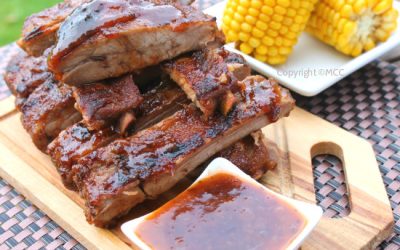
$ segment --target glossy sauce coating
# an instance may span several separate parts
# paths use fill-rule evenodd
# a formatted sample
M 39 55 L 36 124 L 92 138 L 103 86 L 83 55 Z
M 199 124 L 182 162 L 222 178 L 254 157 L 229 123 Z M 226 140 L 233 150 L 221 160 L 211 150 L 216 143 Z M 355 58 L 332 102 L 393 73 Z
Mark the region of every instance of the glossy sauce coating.
M 31 93 L 42 84 L 47 80 L 52 79 L 52 74 L 48 71 L 47 66 L 47 58 L 45 55 L 40 57 L 34 57 L 30 56 L 23 51 L 18 49 L 18 53 L 12 58 L 7 67 L 6 71 L 4 75 L 4 79 L 12 94 L 16 96 L 16 105 L 17 109 L 20 109 Z
M 247 249 L 285 249 L 305 226 L 305 220 L 299 212 L 260 187 L 229 174 L 221 173 L 199 182 L 159 209 L 148 217 L 138 228 L 135 233 L 145 242 L 153 248 L 158 250 L 169 249 L 189 249 L 193 250 L 220 249 L 240 250 Z
M 84 122 L 90 130 L 100 129 L 110 124 L 113 120 L 118 118 L 122 114 L 138 106 L 142 103 L 143 99 L 138 88 L 134 82 L 131 75 L 127 75 L 119 78 L 110 79 L 87 85 L 83 85 L 78 87 L 74 87 L 74 96 L 76 100 L 76 108 L 83 114 Z
M 73 183 L 73 178 L 74 174 L 72 171 L 72 166 L 81 158 L 96 149 L 108 144 L 113 140 L 119 137 L 112 126 L 101 130 L 91 131 L 86 127 L 82 121 L 72 126 L 61 132 L 56 139 L 52 141 L 47 150 L 58 171 L 65 186 L 70 189 L 77 189 Z
M 243 57 L 220 48 L 212 50 L 206 49 L 195 52 L 189 56 L 168 62 L 164 64 L 164 69 L 171 77 L 174 81 L 178 83 L 188 96 L 202 111 L 206 117 L 211 116 L 219 106 L 225 102 L 223 100 L 226 95 L 237 91 L 237 82 L 250 75 L 250 68 L 246 65 Z M 232 69 L 235 65 L 238 69 L 236 70 Z M 233 107 L 229 106 L 228 111 Z
M 53 52 L 57 61 L 71 50 L 76 47 L 88 38 L 104 29 L 128 22 L 133 21 L 145 24 L 151 23 L 153 27 L 155 27 L 168 24 L 181 17 L 181 11 L 171 5 L 154 5 L 154 1 L 132 0 L 94 0 L 76 9 L 65 21 L 61 26 L 58 32 L 58 42 Z

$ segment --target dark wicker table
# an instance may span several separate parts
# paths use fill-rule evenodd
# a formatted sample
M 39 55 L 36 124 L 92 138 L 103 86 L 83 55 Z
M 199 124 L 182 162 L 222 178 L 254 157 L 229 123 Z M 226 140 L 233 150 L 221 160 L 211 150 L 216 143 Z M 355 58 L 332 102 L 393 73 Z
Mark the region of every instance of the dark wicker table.
M 368 140 L 374 148 L 382 176 L 391 204 L 396 222 L 393 235 L 379 246 L 383 249 L 400 249 L 400 103 L 400 60 L 391 63 L 384 61 L 376 61 L 363 68 L 317 96 L 310 98 L 294 95 L 298 105 L 303 108 L 347 130 Z M 22 196 L 4 180 L 0 179 L 0 250 L 5 249 L 85 249 L 80 244 L 46 215 Z M 326 155 L 313 158 L 316 195 L 319 205 L 324 208 L 324 216 L 333 217 L 340 217 L 349 213 L 349 205 L 342 167 L 339 160 L 332 156 Z M 12 52 L 14 44 L 0 49 L 1 61 L 5 62 Z M 7 88 L 0 80 L 0 100 L 5 98 L 10 94 Z M 201 8 L 208 8 L 216 0 L 204 1 L 195 2 Z M 3 69 L 5 65 L 0 65 L 0 74 Z

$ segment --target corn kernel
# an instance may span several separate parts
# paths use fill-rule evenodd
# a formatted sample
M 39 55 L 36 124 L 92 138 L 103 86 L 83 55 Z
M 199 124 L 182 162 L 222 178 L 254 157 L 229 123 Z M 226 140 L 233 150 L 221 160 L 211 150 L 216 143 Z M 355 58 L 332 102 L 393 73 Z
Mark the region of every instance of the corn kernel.
M 257 28 L 253 28 L 252 33 L 253 36 L 257 38 L 262 38 L 264 36 L 264 32 L 260 30 Z
M 261 45 L 256 48 L 256 53 L 260 54 L 261 55 L 266 55 L 268 50 L 266 46 L 265 45 Z
M 272 46 L 274 43 L 274 39 L 270 38 L 272 37 L 266 36 L 262 39 L 262 43 L 267 46 Z
M 290 0 L 277 0 L 277 4 L 286 8 L 290 6 Z
M 239 40 L 245 42 L 247 42 L 249 40 L 250 36 L 250 34 L 244 32 L 240 32 L 238 35 Z
M 251 3 L 251 7 L 256 8 L 254 9 L 259 9 L 263 6 L 263 2 L 259 0 L 252 0 Z
M 256 53 L 254 56 L 256 59 L 262 62 L 267 62 L 267 58 L 269 58 L 267 56 L 258 54 Z
M 279 30 L 281 28 L 282 24 L 278 22 L 272 21 L 271 23 L 270 21 L 269 27 L 275 30 Z
M 240 25 L 237 21 L 233 20 L 232 20 L 230 24 L 230 28 L 236 31 L 240 31 Z
M 260 40 L 256 38 L 252 37 L 251 37 L 248 42 L 251 47 L 256 48 L 261 44 Z
M 268 6 L 275 6 L 276 5 L 276 1 L 274 0 L 264 0 L 264 4 Z
M 252 29 L 252 26 L 250 24 L 246 23 L 242 23 L 241 26 L 241 30 L 245 32 L 250 33 Z
M 269 6 L 265 6 L 267 5 L 263 6 L 261 9 L 261 12 L 267 15 L 271 16 L 274 12 L 273 8 L 272 8 Z
M 259 21 L 256 22 L 256 27 L 261 30 L 264 31 L 268 28 L 268 25 L 264 22 L 259 20 Z
M 286 14 L 286 10 L 285 8 L 278 5 L 278 7 L 277 5 L 274 9 L 274 12 L 281 15 L 285 15 Z
M 245 20 L 248 24 L 253 25 L 256 23 L 257 19 L 253 16 L 250 15 L 246 15 L 245 18 Z
M 390 9 L 393 3 L 392 0 L 384 0 L 382 1 L 381 1 L 373 8 L 373 12 L 378 15 L 383 13 L 389 9 Z
M 260 13 L 260 11 L 254 8 L 249 8 L 248 11 L 249 15 L 254 16 L 252 17 L 257 17 Z
M 252 48 L 249 44 L 245 43 L 240 44 L 240 47 L 239 47 L 242 52 L 246 54 L 251 54 L 253 50 L 253 46 Z

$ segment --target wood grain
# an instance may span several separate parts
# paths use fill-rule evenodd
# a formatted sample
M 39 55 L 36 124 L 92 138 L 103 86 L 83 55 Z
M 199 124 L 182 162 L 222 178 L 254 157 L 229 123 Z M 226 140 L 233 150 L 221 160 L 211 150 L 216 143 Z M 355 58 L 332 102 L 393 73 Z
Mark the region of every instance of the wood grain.
M 296 108 L 289 117 L 274 125 L 267 127 L 263 131 L 268 139 L 265 143 L 275 152 L 278 163 L 278 169 L 269 172 L 262 178 L 261 182 L 271 188 L 288 196 L 297 199 L 315 203 L 315 198 L 311 160 L 313 156 L 323 153 L 329 153 L 337 156 L 343 161 L 351 206 L 351 211 L 348 216 L 338 219 L 323 218 L 316 229 L 306 241 L 301 249 L 373 249 L 381 242 L 391 234 L 393 226 L 393 217 L 391 209 L 372 149 L 368 142 L 337 127 L 303 110 Z M 2 120 L 0 114 L 0 175 L 23 194 L 84 245 L 90 249 L 122 249 L 128 247 L 118 227 L 111 231 L 96 228 L 86 223 L 82 210 L 83 202 L 77 194 L 64 188 L 54 167 L 48 157 L 35 148 L 31 142 L 29 136 L 23 129 L 19 120 L 19 114 L 9 112 Z M 156 208 L 182 191 L 191 183 L 192 179 L 186 178 L 178 185 L 156 200 L 146 202 L 138 206 L 128 215 L 121 219 L 121 223 L 125 221 L 139 216 Z
M 14 112 L 16 112 L 15 107 L 15 98 L 14 96 L 10 96 L 5 99 L 0 101 L 0 119 L 4 118 L 8 115 Z

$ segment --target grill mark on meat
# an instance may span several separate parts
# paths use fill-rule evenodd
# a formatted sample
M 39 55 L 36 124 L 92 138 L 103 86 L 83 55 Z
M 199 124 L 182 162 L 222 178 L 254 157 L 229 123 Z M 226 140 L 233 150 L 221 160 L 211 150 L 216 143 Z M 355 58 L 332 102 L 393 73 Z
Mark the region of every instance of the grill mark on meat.
M 32 92 L 49 78 L 53 75 L 47 70 L 47 58 L 44 56 L 36 58 L 30 56 L 26 54 L 23 50 L 19 50 L 17 54 L 12 58 L 7 67 L 4 75 L 4 79 L 12 94 L 16 96 L 16 106 L 19 110 L 23 104 Z
M 82 121 L 72 126 L 61 132 L 55 140 L 48 146 L 47 151 L 56 167 L 65 186 L 70 189 L 77 190 L 72 180 L 73 174 L 70 167 L 77 162 L 80 158 L 96 149 L 109 144 L 113 140 L 119 137 L 119 135 L 112 126 L 100 130 L 90 131 Z
M 74 108 L 75 101 L 72 95 L 72 88 L 61 83 L 57 83 L 54 79 L 50 78 L 31 93 L 21 108 L 22 115 L 21 118 L 23 126 L 31 136 L 34 143 L 39 149 L 45 152 L 47 145 L 63 130 L 73 124 L 81 120 L 81 116 Z
M 78 173 L 75 180 L 82 196 L 86 201 L 87 208 L 86 213 L 88 221 L 98 226 L 107 226 L 112 219 L 130 210 L 137 202 L 133 204 L 121 203 L 121 193 L 128 192 L 134 188 L 135 192 L 140 186 L 147 197 L 154 197 L 167 190 L 171 187 L 181 178 L 212 155 L 210 151 L 218 151 L 250 133 L 288 114 L 293 107 L 293 101 L 288 93 L 278 87 L 276 83 L 265 80 L 262 76 L 247 77 L 240 85 L 246 85 L 241 88 L 243 99 L 226 117 L 215 115 L 208 120 L 202 119 L 202 113 L 191 105 L 184 108 L 161 122 L 126 139 L 117 140 L 105 147 L 99 149 L 79 160 L 78 164 L 73 167 Z M 259 99 L 262 91 L 264 99 Z M 141 195 L 137 200 L 144 200 Z
M 73 88 L 73 92 L 76 102 L 76 107 L 82 114 L 85 123 L 90 130 L 96 130 L 108 125 L 116 119 L 118 119 L 122 114 L 139 106 L 143 101 L 143 99 L 138 88 L 135 84 L 132 78 L 132 74 L 115 79 L 111 79 L 97 83 Z
M 58 30 L 60 25 L 65 19 L 68 16 L 72 13 L 74 9 L 83 3 L 87 2 L 92 0 L 65 0 L 65 1 L 54 6 L 32 15 L 26 19 L 23 29 L 22 34 L 22 38 L 18 41 L 18 45 L 26 51 L 30 55 L 38 57 L 38 56 L 42 55 L 45 50 L 53 45 L 56 41 L 56 33 Z

